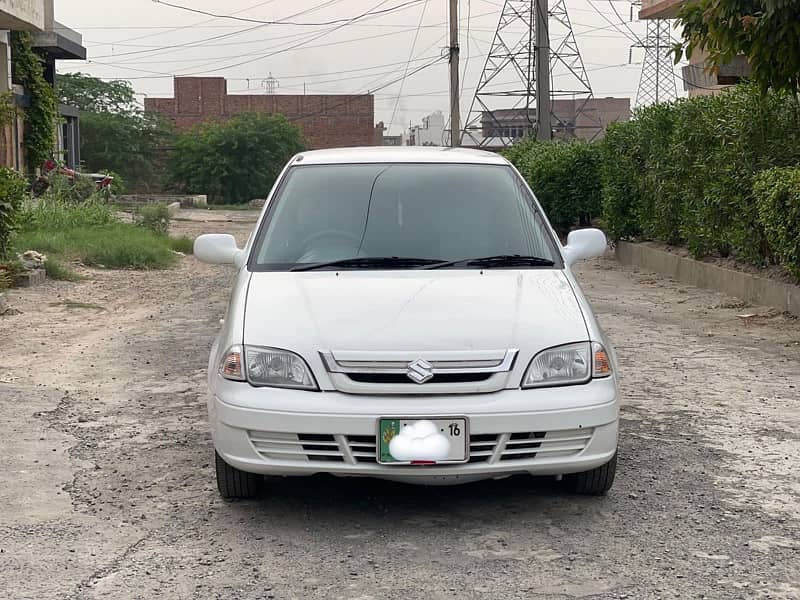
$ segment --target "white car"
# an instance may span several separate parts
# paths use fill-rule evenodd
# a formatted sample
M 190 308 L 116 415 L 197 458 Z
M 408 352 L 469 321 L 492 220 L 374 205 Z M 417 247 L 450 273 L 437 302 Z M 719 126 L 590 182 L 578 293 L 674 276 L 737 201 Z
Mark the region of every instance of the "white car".
M 563 247 L 530 189 L 506 159 L 493 153 L 435 148 L 356 148 L 305 152 L 294 157 L 279 176 L 245 248 L 239 250 L 233 236 L 217 234 L 198 236 L 193 249 L 200 261 L 234 265 L 238 272 L 224 323 L 210 353 L 208 409 L 215 447 L 218 488 L 223 497 L 252 497 L 258 493 L 266 476 L 301 476 L 326 473 L 342 476 L 368 476 L 419 484 L 454 484 L 521 473 L 556 476 L 577 493 L 604 494 L 612 485 L 616 467 L 619 399 L 616 358 L 569 267 L 577 261 L 604 253 L 606 236 L 597 229 L 574 230 Z

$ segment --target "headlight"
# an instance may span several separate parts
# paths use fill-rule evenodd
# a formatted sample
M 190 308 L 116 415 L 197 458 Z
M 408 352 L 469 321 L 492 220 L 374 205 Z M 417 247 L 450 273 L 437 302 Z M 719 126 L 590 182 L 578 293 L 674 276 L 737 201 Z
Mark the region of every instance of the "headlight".
M 545 350 L 536 355 L 529 366 L 522 383 L 523 388 L 558 386 L 586 383 L 591 377 L 608 377 L 612 372 L 610 362 L 606 352 L 602 345 L 596 342 L 582 342 L 557 347 Z
M 252 385 L 311 390 L 317 390 L 318 388 L 309 368 L 301 357 L 288 351 L 272 348 L 244 346 L 245 360 L 245 371 L 247 379 Z

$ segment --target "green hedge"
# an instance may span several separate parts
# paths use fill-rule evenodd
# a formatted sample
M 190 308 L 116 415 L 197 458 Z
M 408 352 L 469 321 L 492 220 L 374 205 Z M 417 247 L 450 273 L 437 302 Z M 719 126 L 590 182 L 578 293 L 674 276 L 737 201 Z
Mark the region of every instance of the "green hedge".
M 0 259 L 7 257 L 10 246 L 11 237 L 18 226 L 20 217 L 20 210 L 28 193 L 26 180 L 14 171 L 6 168 L 0 168 Z
M 759 217 L 753 186 L 756 176 L 767 168 L 800 164 L 800 107 L 791 95 L 779 93 L 762 94 L 754 85 L 742 85 L 717 96 L 701 97 L 648 107 L 637 112 L 630 122 L 611 126 L 604 141 L 602 172 L 604 221 L 612 239 L 648 239 L 686 245 L 694 257 L 717 254 L 759 263 L 768 262 L 775 255 L 770 236 Z
M 587 225 L 602 212 L 599 172 L 601 161 L 601 148 L 597 145 L 580 142 L 565 143 L 561 142 L 541 143 L 530 140 L 516 145 L 505 152 L 505 156 L 514 164 L 532 188 L 553 226 L 563 234 L 575 225 Z
M 757 202 L 759 220 L 764 229 L 769 244 L 773 249 L 778 259 L 794 275 L 800 279 L 800 167 L 796 168 L 777 168 L 764 171 L 755 178 L 754 191 Z

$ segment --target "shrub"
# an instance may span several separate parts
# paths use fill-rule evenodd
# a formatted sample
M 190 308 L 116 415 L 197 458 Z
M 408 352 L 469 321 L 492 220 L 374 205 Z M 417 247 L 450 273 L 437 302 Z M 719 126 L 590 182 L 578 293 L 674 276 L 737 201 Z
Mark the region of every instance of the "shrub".
M 301 129 L 281 115 L 242 114 L 223 122 L 210 122 L 204 123 L 178 135 L 170 166 L 173 184 L 187 193 L 206 194 L 212 202 L 245 203 L 255 198 L 263 198 L 269 191 L 287 160 L 294 154 L 303 150 L 304 146 Z
M 85 201 L 95 195 L 96 189 L 96 185 L 90 177 L 82 176 L 78 175 L 72 179 L 64 175 L 53 172 L 47 178 L 47 189 L 41 197 L 48 200 L 57 200 L 62 202 L 77 203 Z
M 20 210 L 28 194 L 26 181 L 14 171 L 4 168 L 0 168 L 0 258 L 7 256 L 9 251 L 11 238 L 19 223 L 20 215 Z
M 609 235 L 614 239 L 636 237 L 686 245 L 695 258 L 710 254 L 729 255 L 755 263 L 769 259 L 773 253 L 753 195 L 753 180 L 759 172 L 767 168 L 800 164 L 800 124 L 797 118 L 795 99 L 784 93 L 761 94 L 754 85 L 745 84 L 714 97 L 701 97 L 648 107 L 636 112 L 632 121 L 611 126 L 604 141 L 603 180 L 603 212 Z
M 531 187 L 553 226 L 561 233 L 568 232 L 575 224 L 588 225 L 591 219 L 601 214 L 601 189 L 599 168 L 601 159 L 601 149 L 598 145 L 581 142 L 560 142 L 542 143 L 528 140 L 513 147 L 504 154 L 518 169 Z
M 800 167 L 796 168 L 776 168 L 764 171 L 756 177 L 754 185 L 754 194 L 757 200 L 757 207 L 760 224 L 764 227 L 767 239 L 778 258 L 794 276 L 800 279 Z
M 166 235 L 168 231 L 171 219 L 171 214 L 166 204 L 148 204 L 141 207 L 135 212 L 134 217 L 136 224 L 158 234 Z

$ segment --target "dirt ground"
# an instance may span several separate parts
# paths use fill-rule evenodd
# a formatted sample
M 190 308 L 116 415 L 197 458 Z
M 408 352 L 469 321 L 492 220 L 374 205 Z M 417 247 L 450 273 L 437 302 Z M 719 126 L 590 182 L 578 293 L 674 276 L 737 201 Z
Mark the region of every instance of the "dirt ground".
M 206 358 L 228 298 L 230 272 L 187 257 L 167 272 L 86 271 L 92 278 L 82 283 L 49 282 L 41 287 L 10 292 L 10 301 L 22 314 L 0 317 L 0 420 L 0 596 L 4 598 L 275 598 L 279 599 L 608 598 L 800 598 L 800 321 L 620 266 L 606 258 L 582 265 L 579 275 L 601 321 L 616 345 L 624 372 L 619 478 L 607 498 L 565 496 L 554 482 L 523 477 L 450 488 L 411 487 L 383 482 L 322 477 L 273 481 L 263 499 L 244 502 L 223 502 L 216 493 L 204 400 Z M 244 242 L 253 214 L 183 211 L 174 233 L 231 232 Z

